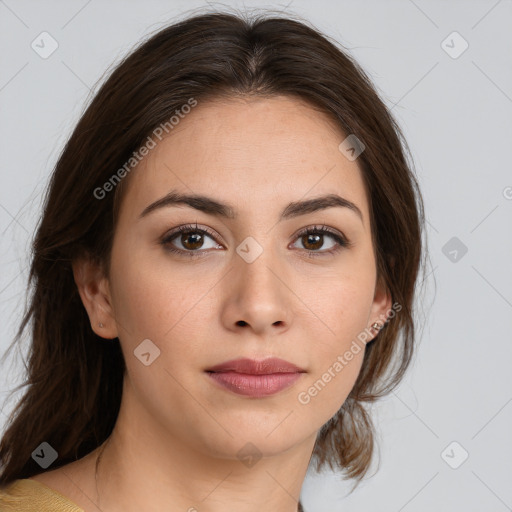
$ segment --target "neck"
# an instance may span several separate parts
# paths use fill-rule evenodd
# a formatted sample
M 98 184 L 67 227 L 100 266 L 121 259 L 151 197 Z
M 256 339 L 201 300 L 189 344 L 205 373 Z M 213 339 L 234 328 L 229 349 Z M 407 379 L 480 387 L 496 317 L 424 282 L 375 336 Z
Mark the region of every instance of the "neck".
M 316 437 L 316 432 L 302 443 L 275 455 L 260 458 L 248 448 L 248 455 L 242 460 L 205 452 L 176 439 L 169 433 L 133 420 L 136 416 L 123 402 L 114 431 L 98 451 L 96 466 L 97 505 L 99 509 L 110 512 L 135 510 L 181 512 L 218 512 L 233 508 L 240 512 L 253 512 L 263 510 L 278 510 L 284 512 L 300 512 L 302 508 L 299 503 L 300 491 L 306 474 Z

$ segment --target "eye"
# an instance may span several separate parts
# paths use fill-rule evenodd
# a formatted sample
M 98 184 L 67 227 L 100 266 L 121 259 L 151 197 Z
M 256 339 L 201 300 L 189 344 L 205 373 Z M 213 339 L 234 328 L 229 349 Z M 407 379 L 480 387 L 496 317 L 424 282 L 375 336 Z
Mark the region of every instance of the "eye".
M 214 241 L 214 235 L 208 228 L 199 228 L 196 223 L 195 225 L 186 225 L 180 226 L 173 230 L 164 237 L 161 242 L 167 251 L 192 257 L 200 257 L 204 255 L 203 250 L 222 247 Z M 207 246 L 205 248 L 205 238 L 209 238 L 214 242 L 213 245 Z M 172 244 L 175 239 L 177 240 L 173 243 L 177 243 L 182 246 L 177 248 L 172 245 Z
M 315 226 L 307 228 L 298 233 L 298 241 L 302 243 L 303 247 L 309 252 L 308 256 L 313 257 L 321 256 L 326 254 L 332 254 L 337 252 L 343 248 L 350 247 L 352 244 L 340 233 L 331 229 L 324 225 L 325 226 L 319 227 Z M 326 236 L 333 241 L 326 250 L 318 251 L 324 245 Z
M 180 255 L 195 258 L 202 257 L 207 255 L 207 249 L 219 249 L 223 247 L 215 241 L 215 234 L 207 228 L 199 228 L 197 224 L 193 225 L 181 225 L 165 235 L 161 242 L 166 251 Z M 306 228 L 299 232 L 296 236 L 298 242 L 301 242 L 309 257 L 316 257 L 335 253 L 343 248 L 353 245 L 342 234 L 325 226 L 319 227 L 315 226 Z M 325 245 L 325 237 L 330 238 L 332 242 L 326 250 L 318 250 Z M 211 241 L 210 245 L 205 245 L 205 241 L 208 237 Z M 175 243 L 182 246 L 176 247 Z

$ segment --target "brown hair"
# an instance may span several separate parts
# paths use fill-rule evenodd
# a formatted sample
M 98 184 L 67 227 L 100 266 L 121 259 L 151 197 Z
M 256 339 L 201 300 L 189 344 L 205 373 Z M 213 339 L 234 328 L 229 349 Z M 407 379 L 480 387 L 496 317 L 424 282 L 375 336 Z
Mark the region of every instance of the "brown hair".
M 290 95 L 306 101 L 333 118 L 344 134 L 354 134 L 366 147 L 358 158 L 369 200 L 378 277 L 402 309 L 366 347 L 362 367 L 354 387 L 340 410 L 319 432 L 312 457 L 318 471 L 325 463 L 360 482 L 370 466 L 374 445 L 372 420 L 363 406 L 387 394 L 398 385 L 411 360 L 416 337 L 413 316 L 413 302 L 422 253 L 423 206 L 419 187 L 406 157 L 407 145 L 398 125 L 357 63 L 333 42 L 306 23 L 281 16 L 257 15 L 252 18 L 228 13 L 199 14 L 162 29 L 143 42 L 114 69 L 85 110 L 56 163 L 45 198 L 44 212 L 35 235 L 29 281 L 32 286 L 29 302 L 14 342 L 20 341 L 24 330 L 30 325 L 31 339 L 25 392 L 12 413 L 0 444 L 1 484 L 34 475 L 41 470 L 30 455 L 43 440 L 56 449 L 59 455 L 52 469 L 81 458 L 101 444 L 110 434 L 118 417 L 125 366 L 118 339 L 108 344 L 93 332 L 73 278 L 71 262 L 85 255 L 103 265 L 107 276 L 117 211 L 126 179 L 100 200 L 92 193 L 104 184 L 124 165 L 158 125 L 165 122 L 193 97 L 200 102 L 217 97 Z

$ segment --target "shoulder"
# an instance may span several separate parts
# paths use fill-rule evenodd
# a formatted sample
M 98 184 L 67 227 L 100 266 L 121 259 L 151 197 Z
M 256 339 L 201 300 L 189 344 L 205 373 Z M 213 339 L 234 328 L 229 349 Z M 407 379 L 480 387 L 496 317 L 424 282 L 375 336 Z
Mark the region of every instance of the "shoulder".
M 31 478 L 19 479 L 0 487 L 0 512 L 85 512 L 78 506 L 63 495 L 41 482 Z

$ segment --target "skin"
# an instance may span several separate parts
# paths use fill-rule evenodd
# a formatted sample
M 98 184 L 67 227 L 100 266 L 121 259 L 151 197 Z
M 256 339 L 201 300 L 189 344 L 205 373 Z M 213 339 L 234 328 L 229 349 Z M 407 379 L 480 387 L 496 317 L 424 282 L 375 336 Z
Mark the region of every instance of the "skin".
M 62 493 L 87 511 L 226 511 L 253 512 L 263 510 L 295 511 L 318 431 L 340 408 L 355 383 L 364 355 L 364 347 L 308 404 L 299 403 L 298 394 L 312 386 L 350 346 L 357 335 L 381 319 L 391 307 L 391 296 L 378 285 L 370 228 L 368 202 L 358 161 L 349 161 L 337 148 L 346 135 L 326 116 L 298 99 L 285 97 L 216 100 L 198 104 L 130 175 L 115 234 L 109 278 L 87 261 L 74 262 L 75 279 L 95 333 L 107 339 L 119 337 L 127 365 L 120 413 L 99 465 L 97 494 L 93 472 L 98 449 L 80 460 L 34 477 Z M 203 370 L 218 363 L 240 357 L 260 359 L 278 356 L 307 370 L 292 387 L 265 398 L 243 397 L 216 386 Z M 217 217 L 183 205 L 160 208 L 140 218 L 143 209 L 172 190 L 205 195 L 232 205 L 238 215 L 236 220 Z M 170 253 L 160 242 L 173 227 L 197 223 L 200 228 L 209 227 L 216 236 L 204 235 L 202 250 L 207 256 L 195 259 Z M 331 193 L 337 194 L 355 203 L 362 212 L 362 220 L 350 208 L 334 207 L 279 221 L 280 212 L 290 203 Z M 328 233 L 313 248 L 298 232 L 303 228 L 325 225 L 344 235 L 353 245 L 329 255 L 336 242 Z M 151 339 L 161 354 L 148 367 L 132 354 L 143 339 Z M 252 264 L 241 258 L 235 249 L 249 236 L 255 239 L 264 251 Z M 263 457 L 249 468 L 240 461 L 236 453 L 250 441 Z M 182 250 L 195 246 L 179 235 L 167 244 Z

